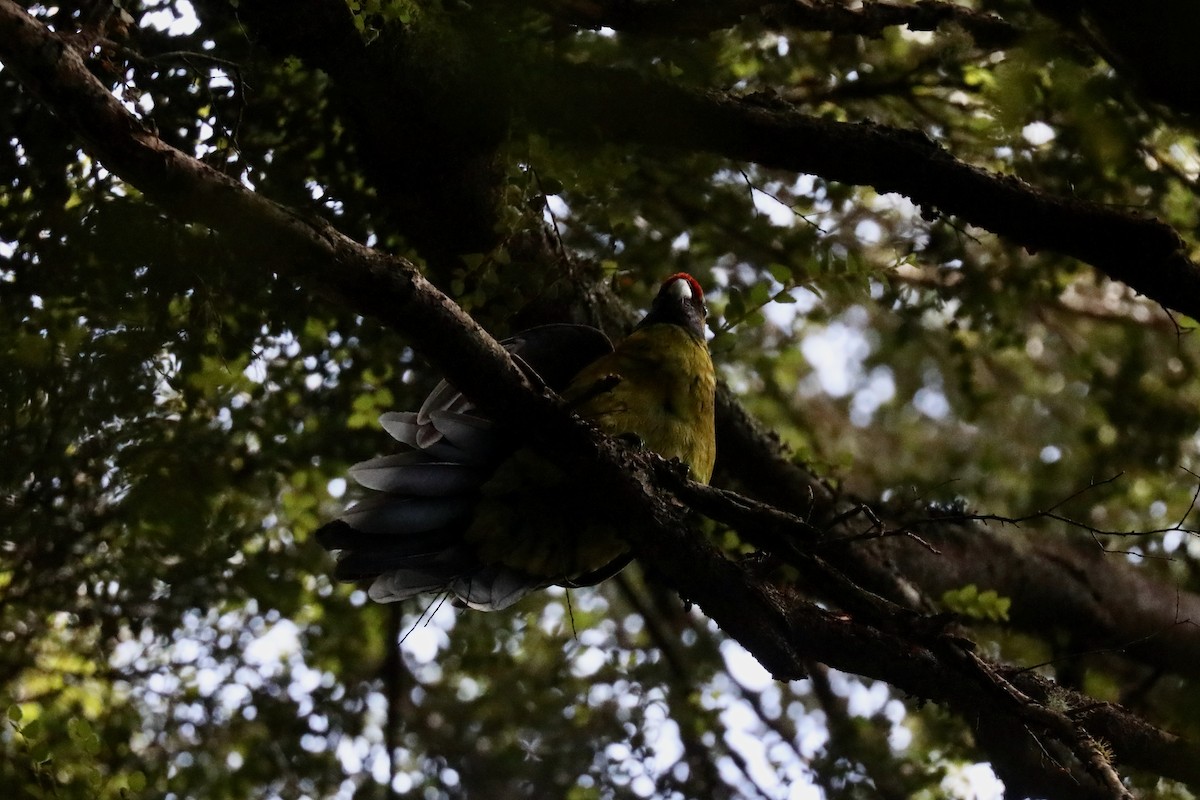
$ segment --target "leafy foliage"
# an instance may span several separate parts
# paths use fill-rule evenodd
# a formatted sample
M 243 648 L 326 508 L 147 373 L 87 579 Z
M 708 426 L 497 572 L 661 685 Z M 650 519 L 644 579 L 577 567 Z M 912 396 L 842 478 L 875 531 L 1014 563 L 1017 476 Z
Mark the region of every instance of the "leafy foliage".
M 337 51 L 287 53 L 304 13 L 255 21 L 271 3 L 124 1 L 132 27 L 106 26 L 88 63 L 164 140 L 299 213 L 324 217 L 349 236 L 424 263 L 429 277 L 497 335 L 600 283 L 643 309 L 663 275 L 686 269 L 708 288 L 713 353 L 729 386 L 820 478 L 892 512 L 1003 515 L 1024 520 L 1003 530 L 1015 553 L 1042 543 L 1103 543 L 1169 596 L 1200 591 L 1193 513 L 1200 390 L 1192 325 L 1062 254 L 1034 251 L 899 195 L 658 143 L 592 142 L 544 129 L 518 98 L 535 91 L 543 65 L 611 71 L 798 108 L 820 119 L 874 122 L 919 131 L 968 164 L 1023 180 L 1053 195 L 1139 209 L 1180 231 L 1194 260 L 1200 156 L 1194 126 L 1146 99 L 1117 58 L 1024 2 L 978 2 L 1022 33 L 1016 45 L 990 47 L 958 23 L 929 32 L 889 24 L 878 35 L 748 13 L 703 31 L 618 13 L 670 4 L 566 3 L 333 2 L 371 58 L 411 92 L 397 102 L 380 76 L 340 74 Z M 220 235 L 166 215 L 100 163 L 5 70 L 0 83 L 0 319 L 0 705 L 7 709 L 0 782 L 27 798 L 124 797 L 729 797 L 777 795 L 812 784 L 830 798 L 969 796 L 988 791 L 987 751 L 964 720 L 868 679 L 813 666 L 810 679 L 779 684 L 710 622 L 637 567 L 593 591 L 548 591 L 501 615 L 463 614 L 445 605 L 373 607 L 357 587 L 335 586 L 312 532 L 341 507 L 346 467 L 387 445 L 373 421 L 385 409 L 415 407 L 438 378 L 399 335 L 303 285 L 265 271 Z M 1128 655 L 1103 626 L 1064 625 L 1029 592 L 948 577 L 924 591 L 971 622 L 982 650 L 1017 664 L 1044 664 L 1061 683 L 1128 707 L 1194 741 L 1199 735 L 1195 666 Z M 38 21 L 86 36 L 109 4 L 79 1 L 29 7 Z M 406 115 L 445 126 L 391 140 L 371 122 Z M 1189 796 L 1182 784 L 1134 771 L 1131 784 L 1157 797 Z M 732 554 L 750 549 L 730 530 L 718 537 Z M 1063 574 L 1085 568 L 1064 555 Z

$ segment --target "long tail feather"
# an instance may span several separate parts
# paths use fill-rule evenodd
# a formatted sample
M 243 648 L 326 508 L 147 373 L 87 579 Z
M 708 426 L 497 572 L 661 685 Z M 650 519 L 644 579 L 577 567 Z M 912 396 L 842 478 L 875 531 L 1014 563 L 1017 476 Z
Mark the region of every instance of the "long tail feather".
M 369 579 L 404 571 L 414 576 L 418 573 L 425 575 L 442 574 L 442 586 L 457 576 L 478 568 L 478 563 L 472 553 L 462 546 L 441 549 L 420 554 L 411 553 L 402 548 L 385 547 L 376 549 L 364 548 L 343 551 L 339 557 L 334 575 L 340 580 L 354 580 Z M 398 578 L 396 586 L 403 586 L 403 581 Z
M 339 551 L 335 576 L 341 580 L 374 579 L 368 594 L 375 602 L 390 602 L 432 591 L 449 590 L 468 606 L 489 611 L 507 607 L 532 591 L 547 586 L 551 579 L 529 575 L 498 564 L 481 565 L 474 550 L 463 538 L 482 485 L 490 479 L 496 467 L 514 451 L 513 439 L 475 410 L 473 403 L 443 380 L 416 412 L 387 412 L 380 417 L 381 426 L 402 448 L 400 453 L 371 459 L 355 465 L 349 472 L 357 483 L 380 494 L 350 506 L 340 519 L 323 526 L 316 535 L 324 548 Z M 595 329 L 572 325 L 551 325 L 526 331 L 503 344 L 551 388 L 560 391 L 581 368 L 613 348 L 605 336 Z
M 433 460 L 463 463 L 485 463 L 491 456 L 491 451 L 475 454 L 463 450 L 444 440 L 440 440 L 425 446 L 418 446 L 418 439 L 423 437 L 422 431 L 426 428 L 432 429 L 432 422 L 427 420 L 423 423 L 418 422 L 417 412 L 387 412 L 379 417 L 380 424 L 394 439 L 411 449 L 427 453 Z
M 350 470 L 350 474 L 358 484 L 370 489 L 396 494 L 408 494 L 426 497 L 446 496 L 469 493 L 479 486 L 485 475 L 480 469 L 451 461 L 434 461 L 420 451 L 380 457 L 354 465 Z
M 489 565 L 467 576 L 458 577 L 450 583 L 448 588 L 472 609 L 487 611 L 501 610 L 510 606 L 528 594 L 544 586 L 546 582 L 515 570 L 498 565 Z

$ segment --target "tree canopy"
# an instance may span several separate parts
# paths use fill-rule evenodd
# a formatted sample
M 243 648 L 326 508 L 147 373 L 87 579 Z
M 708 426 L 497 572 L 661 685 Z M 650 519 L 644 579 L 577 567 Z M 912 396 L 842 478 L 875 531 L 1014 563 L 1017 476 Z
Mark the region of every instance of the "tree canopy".
M 531 0 L 503 3 L 420 0 L 0 0 L 0 442 L 0 708 L 0 784 L 30 798 L 208 797 L 929 798 L 1191 798 L 1200 788 L 1200 358 L 1193 332 L 1200 310 L 1197 6 L 1184 0 L 997 0 L 896 2 L 824 0 Z M 442 376 L 594 489 L 594 503 L 622 513 L 636 565 L 592 590 L 546 590 L 501 613 L 462 612 L 437 601 L 374 606 L 360 587 L 340 585 L 312 533 L 351 497 L 346 467 L 388 449 L 377 415 L 416 406 Z M 495 341 L 530 324 L 575 320 L 622 336 L 666 275 L 691 272 L 708 291 L 710 344 L 719 371 L 717 472 L 707 488 L 656 457 L 594 433 L 524 375 Z

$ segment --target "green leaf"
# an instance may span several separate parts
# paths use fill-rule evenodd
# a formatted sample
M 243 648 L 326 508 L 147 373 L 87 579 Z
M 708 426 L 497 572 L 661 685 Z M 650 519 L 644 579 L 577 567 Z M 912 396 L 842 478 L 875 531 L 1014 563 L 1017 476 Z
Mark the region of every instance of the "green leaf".
M 67 729 L 69 737 L 74 741 L 81 742 L 87 739 L 93 732 L 90 724 L 86 719 L 79 717 L 72 717 L 67 724 Z
M 993 621 L 1008 621 L 1012 598 L 1000 597 L 995 590 L 989 589 L 981 592 L 975 584 L 969 584 L 958 589 L 945 591 L 941 599 L 944 606 L 950 610 L 965 616 L 977 619 Z
M 23 737 L 31 741 L 39 739 L 42 733 L 43 724 L 41 719 L 36 719 L 22 727 L 20 731 Z

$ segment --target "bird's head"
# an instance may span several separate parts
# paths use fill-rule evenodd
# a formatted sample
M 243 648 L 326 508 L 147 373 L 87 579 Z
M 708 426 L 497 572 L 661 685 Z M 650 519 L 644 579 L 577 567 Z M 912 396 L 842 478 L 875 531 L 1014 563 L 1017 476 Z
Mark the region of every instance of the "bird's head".
M 703 342 L 705 338 L 705 322 L 707 314 L 702 287 L 690 274 L 680 272 L 669 277 L 662 285 L 652 304 L 650 311 L 637 326 L 638 329 L 654 324 L 674 324 L 683 328 Z

